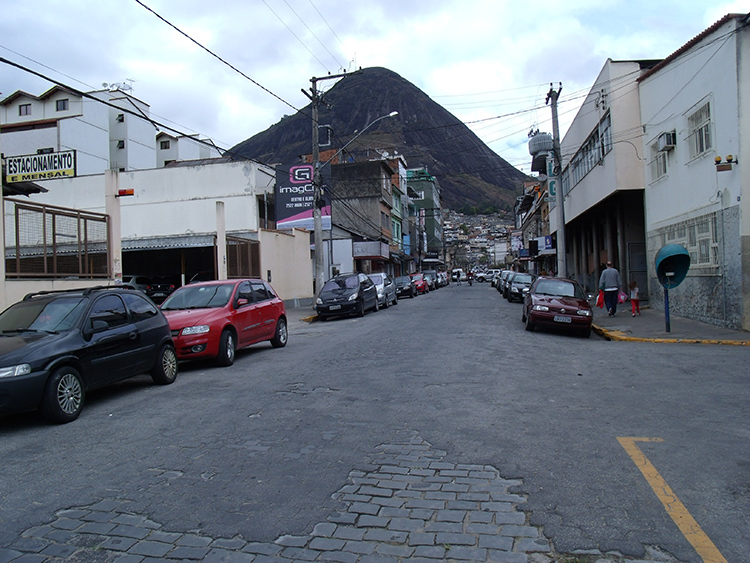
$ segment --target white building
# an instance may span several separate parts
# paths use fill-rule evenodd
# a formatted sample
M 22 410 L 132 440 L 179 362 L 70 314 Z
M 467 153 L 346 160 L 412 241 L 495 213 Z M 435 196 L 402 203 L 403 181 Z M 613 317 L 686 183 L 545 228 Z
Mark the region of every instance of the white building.
M 157 167 L 163 167 L 175 161 L 183 161 L 213 158 L 217 158 L 221 155 L 218 149 L 210 140 L 200 140 L 197 135 L 173 135 L 162 131 L 156 135 L 157 163 Z
M 670 291 L 670 310 L 679 315 L 727 327 L 750 329 L 750 193 L 744 193 L 750 182 L 750 35 L 747 15 L 728 15 L 690 41 L 640 78 L 640 99 L 644 154 L 648 162 L 645 172 L 646 192 L 646 230 L 648 246 L 651 303 L 663 304 L 663 290 L 656 279 L 653 258 L 662 246 L 671 243 L 683 245 L 690 253 L 691 265 L 686 278 L 680 286 Z
M 110 169 L 123 172 L 161 167 L 172 161 L 220 157 L 219 151 L 210 140 L 201 140 L 196 136 L 173 135 L 158 131 L 156 124 L 150 119 L 150 107 L 127 92 L 115 88 L 90 92 L 83 95 L 56 85 L 38 97 L 18 90 L 0 102 L 0 145 L 6 157 L 33 154 L 41 151 L 56 152 L 75 150 L 77 160 L 76 175 L 98 174 Z
M 647 273 L 644 228 L 644 188 L 642 151 L 640 137 L 640 116 L 637 78 L 657 61 L 615 61 L 608 59 L 561 143 L 562 179 L 566 228 L 567 276 L 575 278 L 590 291 L 596 290 L 602 265 L 611 259 L 621 273 L 624 283 L 634 279 L 646 291 Z M 550 232 L 557 232 L 559 223 L 556 201 L 553 197 L 550 203 Z

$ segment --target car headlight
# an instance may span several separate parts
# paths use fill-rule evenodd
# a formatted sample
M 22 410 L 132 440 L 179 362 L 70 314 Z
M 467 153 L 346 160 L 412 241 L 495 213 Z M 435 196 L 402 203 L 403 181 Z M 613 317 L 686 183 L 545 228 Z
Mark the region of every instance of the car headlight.
M 549 311 L 549 307 L 548 306 L 540 305 L 534 305 L 532 308 L 532 310 L 537 311 L 543 311 L 541 312 Z
M 197 325 L 183 328 L 181 332 L 182 335 L 203 334 L 208 333 L 210 329 L 208 325 Z
M 0 378 L 4 378 L 25 375 L 31 373 L 31 366 L 28 364 L 22 364 L 14 366 L 0 368 Z
M 592 315 L 592 311 L 588 310 L 579 310 L 578 309 L 577 314 L 581 316 L 591 317 Z
M 354 292 L 353 294 L 349 296 L 348 301 L 354 301 L 358 298 L 359 294 L 358 292 Z
M 322 305 L 323 303 L 322 299 L 319 296 L 316 300 L 316 304 L 318 305 Z

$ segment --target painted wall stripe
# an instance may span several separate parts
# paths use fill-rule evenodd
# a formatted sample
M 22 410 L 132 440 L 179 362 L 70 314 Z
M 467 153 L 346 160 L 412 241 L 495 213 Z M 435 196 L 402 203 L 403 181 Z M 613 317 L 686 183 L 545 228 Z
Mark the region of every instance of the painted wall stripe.
M 673 520 L 685 537 L 694 548 L 705 563 L 728 563 L 710 539 L 704 532 L 656 469 L 637 446 L 635 442 L 662 442 L 662 438 L 618 437 L 617 439 L 642 473 L 658 498 L 664 506 L 668 514 Z

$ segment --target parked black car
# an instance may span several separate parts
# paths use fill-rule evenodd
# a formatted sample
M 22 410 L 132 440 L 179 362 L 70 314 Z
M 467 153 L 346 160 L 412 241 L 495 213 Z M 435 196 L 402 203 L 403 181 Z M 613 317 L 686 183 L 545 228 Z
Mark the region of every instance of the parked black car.
M 161 303 L 175 291 L 179 286 L 175 278 L 168 276 L 154 276 L 151 280 L 146 290 L 146 294 L 156 303 Z
M 405 297 L 409 297 L 413 298 L 417 295 L 417 291 L 414 282 L 411 277 L 407 276 L 399 276 L 394 279 L 394 281 L 396 288 L 396 295 L 400 298 Z
M 521 272 L 514 272 L 508 279 L 506 286 L 506 296 L 509 302 L 518 301 L 523 302 L 525 294 L 536 278 L 536 276 L 532 274 Z
M 39 409 L 49 421 L 63 423 L 75 420 L 81 412 L 87 391 L 150 371 L 155 384 L 171 384 L 178 372 L 177 359 L 167 320 L 154 304 L 140 292 L 127 286 L 109 286 L 74 290 L 32 293 L 0 314 L 0 415 Z
M 362 273 L 352 273 L 348 274 L 342 274 L 330 279 L 323 287 L 316 301 L 316 309 L 317 315 L 322 321 L 334 316 L 354 314 L 361 317 L 365 315 L 365 310 L 379 311 L 379 306 L 376 286 L 368 276 Z

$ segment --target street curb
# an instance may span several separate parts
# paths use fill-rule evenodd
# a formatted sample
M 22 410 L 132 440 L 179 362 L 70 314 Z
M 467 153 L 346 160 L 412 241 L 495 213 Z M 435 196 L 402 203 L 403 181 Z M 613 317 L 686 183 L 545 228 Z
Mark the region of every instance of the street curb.
M 750 346 L 750 341 L 738 340 L 699 339 L 691 338 L 647 338 L 630 336 L 621 331 L 609 330 L 592 323 L 592 330 L 609 341 L 614 341 L 649 342 L 656 343 L 681 343 L 722 345 Z
M 313 316 L 304 317 L 300 318 L 300 321 L 310 323 L 315 322 L 318 320 L 318 316 L 316 315 L 311 315 Z

